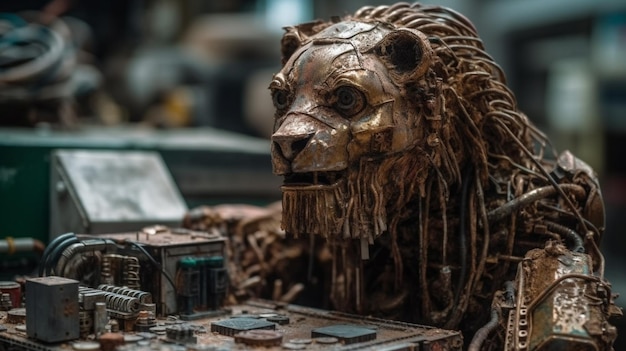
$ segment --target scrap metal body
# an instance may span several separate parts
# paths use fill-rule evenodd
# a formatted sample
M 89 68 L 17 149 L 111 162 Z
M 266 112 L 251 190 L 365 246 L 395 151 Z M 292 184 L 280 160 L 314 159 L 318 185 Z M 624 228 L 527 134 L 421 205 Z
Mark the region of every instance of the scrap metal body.
M 320 257 L 323 250 L 331 256 L 327 285 L 321 288 L 337 310 L 464 330 L 468 350 L 539 350 L 576 349 L 611 350 L 616 331 L 608 322 L 609 317 L 622 313 L 614 306 L 609 283 L 603 279 L 604 259 L 598 248 L 604 227 L 604 209 L 598 181 L 591 169 L 567 151 L 556 155 L 546 138 L 517 107 L 514 95 L 508 88 L 502 71 L 486 52 L 474 27 L 465 17 L 447 8 L 402 3 L 390 6 L 365 7 L 348 17 L 288 27 L 282 41 L 283 67 L 274 77 L 270 86 L 276 110 L 272 149 L 273 172 L 284 177 L 282 228 L 295 237 L 306 238 L 312 256 Z M 537 265 L 536 251 L 553 258 L 550 264 Z

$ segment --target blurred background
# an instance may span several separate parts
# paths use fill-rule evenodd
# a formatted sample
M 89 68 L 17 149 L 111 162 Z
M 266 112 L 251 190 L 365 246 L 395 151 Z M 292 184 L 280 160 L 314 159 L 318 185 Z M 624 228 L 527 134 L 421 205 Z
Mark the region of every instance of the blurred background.
M 271 132 L 273 111 L 267 88 L 272 74 L 279 69 L 281 27 L 319 18 L 348 14 L 365 5 L 390 4 L 394 1 L 233 0 L 225 1 L 187 0 L 31 0 L 9 1 L 0 1 L 0 133 L 0 237 L 33 237 L 45 242 L 59 233 L 49 233 L 50 206 L 54 206 L 54 191 L 50 184 L 50 151 L 60 148 L 131 149 L 160 151 L 188 206 L 227 202 L 265 203 L 279 198 L 277 181 L 271 174 L 268 138 Z M 445 0 L 424 2 L 451 6 L 474 22 L 490 54 L 501 64 L 522 110 L 551 137 L 558 150 L 569 149 L 591 165 L 600 175 L 607 208 L 607 225 L 603 243 L 607 261 L 607 275 L 616 291 L 626 292 L 626 239 L 621 238 L 626 227 L 626 161 L 622 155 L 626 147 L 626 2 L 622 0 Z M 5 272 L 30 266 L 27 258 L 16 262 L 2 259 L 0 271 Z

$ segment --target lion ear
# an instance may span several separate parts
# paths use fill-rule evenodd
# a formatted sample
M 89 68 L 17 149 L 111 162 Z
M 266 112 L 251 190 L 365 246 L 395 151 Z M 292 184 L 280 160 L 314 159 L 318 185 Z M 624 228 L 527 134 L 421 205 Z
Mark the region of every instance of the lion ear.
M 294 27 L 285 27 L 286 32 L 283 36 L 281 42 L 281 53 L 282 55 L 281 62 L 283 66 L 301 45 L 302 41 L 300 37 L 300 32 Z
M 311 22 L 303 23 L 296 26 L 284 27 L 285 33 L 282 38 L 281 43 L 282 65 L 284 65 L 289 59 L 309 38 L 311 36 L 328 26 L 330 24 L 318 20 Z
M 422 33 L 418 31 L 406 28 L 402 28 L 393 31 L 385 36 L 374 48 L 375 52 L 379 55 L 382 61 L 386 64 L 395 80 L 404 83 L 418 78 L 424 75 L 431 63 L 433 52 L 426 36 Z

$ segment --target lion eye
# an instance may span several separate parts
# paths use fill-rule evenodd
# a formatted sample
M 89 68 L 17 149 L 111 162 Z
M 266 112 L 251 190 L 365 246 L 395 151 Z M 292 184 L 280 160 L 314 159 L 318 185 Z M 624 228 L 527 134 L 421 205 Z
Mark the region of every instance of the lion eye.
M 365 106 L 366 99 L 362 92 L 355 88 L 350 86 L 342 86 L 337 88 L 335 92 L 335 97 L 333 106 L 341 113 L 346 116 L 352 116 L 362 111 Z
M 273 91 L 272 95 L 273 103 L 276 109 L 280 111 L 288 107 L 290 103 L 290 97 L 288 91 L 282 89 L 278 89 L 274 91 Z

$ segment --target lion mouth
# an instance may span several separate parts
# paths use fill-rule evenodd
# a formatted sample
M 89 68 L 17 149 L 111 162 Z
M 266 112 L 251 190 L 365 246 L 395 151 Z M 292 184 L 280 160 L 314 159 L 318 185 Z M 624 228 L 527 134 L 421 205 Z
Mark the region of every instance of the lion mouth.
M 287 188 L 294 189 L 316 188 L 317 189 L 337 186 L 345 177 L 345 172 L 341 171 L 325 171 L 321 172 L 312 172 L 292 173 L 284 176 L 283 189 Z

